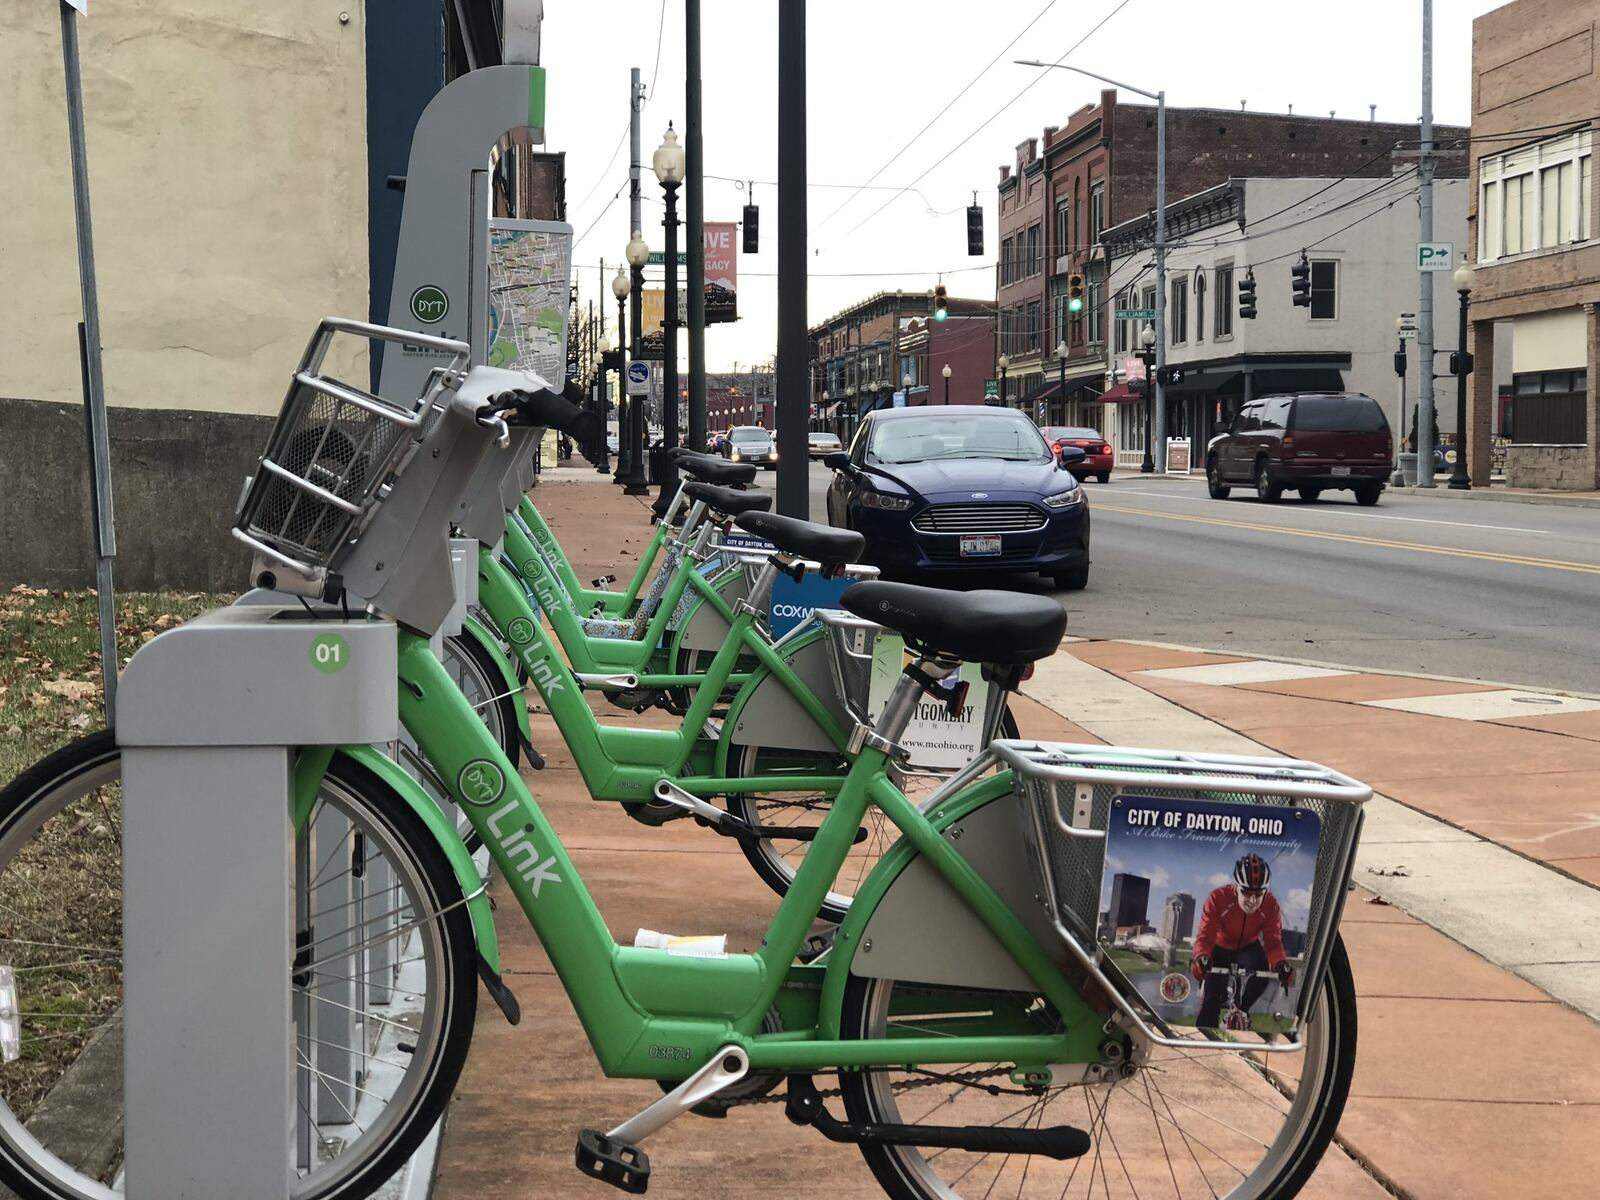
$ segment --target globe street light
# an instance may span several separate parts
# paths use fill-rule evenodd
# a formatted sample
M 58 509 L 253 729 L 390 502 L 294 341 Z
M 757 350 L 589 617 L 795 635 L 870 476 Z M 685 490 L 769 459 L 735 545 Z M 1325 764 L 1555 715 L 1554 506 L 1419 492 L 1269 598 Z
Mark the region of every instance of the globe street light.
M 606 363 L 611 350 L 611 344 L 608 336 L 602 334 L 594 359 L 596 387 L 596 414 L 599 420 L 598 451 L 595 461 L 596 473 L 607 474 L 611 471 L 609 447 L 606 432 L 609 403 L 607 395 Z
M 1469 264 L 1464 263 L 1455 271 L 1453 281 L 1459 297 L 1459 324 L 1458 351 L 1456 356 L 1457 394 L 1455 448 L 1455 465 L 1447 487 L 1452 490 L 1470 490 L 1472 486 L 1467 464 L 1467 378 L 1472 365 L 1467 348 L 1469 299 L 1473 284 L 1474 271 Z
M 999 377 L 999 402 L 1001 406 L 1007 406 L 1007 401 L 1005 383 L 1009 360 L 1007 354 L 1001 354 L 997 361 Z
M 914 382 L 912 374 L 908 371 L 904 376 L 902 382 L 906 403 L 909 407 L 909 394 Z
M 942 375 L 944 382 L 944 404 L 949 405 L 950 401 L 949 392 L 952 373 L 951 366 L 947 363 L 942 367 Z
M 686 155 L 670 122 L 662 144 L 653 154 L 653 169 L 665 192 L 664 239 L 665 290 L 663 333 L 663 387 L 664 405 L 663 420 L 665 445 L 669 450 L 679 444 L 679 396 L 677 354 L 678 316 L 677 293 L 677 229 L 676 194 L 685 176 Z M 668 455 L 661 483 L 663 487 L 657 504 L 664 504 L 678 481 L 675 460 Z
M 1152 325 L 1146 324 L 1140 333 L 1141 357 L 1145 367 L 1144 386 L 1146 407 L 1145 420 L 1145 445 L 1144 454 L 1140 469 L 1142 473 L 1153 473 L 1155 468 L 1152 453 L 1153 364 L 1157 338 Z
M 1392 486 L 1401 486 L 1405 483 L 1400 454 L 1409 441 L 1406 431 L 1405 419 L 1407 398 L 1406 393 L 1406 332 L 1414 329 L 1413 318 L 1407 313 L 1396 318 L 1397 344 L 1394 361 L 1398 382 L 1398 405 L 1394 436 L 1397 448 L 1390 482 Z
M 628 408 L 632 424 L 628 431 L 629 451 L 629 469 L 623 481 L 625 494 L 638 496 L 649 493 L 646 473 L 647 439 L 647 395 L 634 396 Z M 628 357 L 635 362 L 641 359 L 643 330 L 642 311 L 643 272 L 649 256 L 649 249 L 640 231 L 635 230 L 625 249 L 625 256 L 631 269 L 631 351 Z
M 1062 405 L 1063 422 L 1065 419 L 1065 403 L 1066 397 L 1065 366 L 1069 353 L 1069 349 L 1065 339 L 1059 341 L 1055 349 L 1055 354 L 1058 360 L 1059 372 L 1059 392 L 1058 399 Z
M 610 285 L 618 306 L 618 386 L 617 401 L 618 423 L 618 450 L 614 482 L 622 484 L 628 470 L 632 447 L 626 423 L 627 399 L 626 376 L 627 344 L 626 301 L 632 287 L 625 267 L 619 267 Z

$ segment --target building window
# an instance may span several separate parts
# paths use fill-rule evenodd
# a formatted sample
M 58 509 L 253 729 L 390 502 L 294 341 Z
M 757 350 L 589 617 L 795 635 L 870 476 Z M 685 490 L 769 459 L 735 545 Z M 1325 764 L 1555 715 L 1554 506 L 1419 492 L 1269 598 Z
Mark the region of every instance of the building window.
M 1213 325 L 1214 338 L 1231 337 L 1234 312 L 1233 268 L 1231 264 L 1217 267 L 1215 271 L 1215 309 Z
M 1197 343 L 1204 341 L 1204 334 L 1206 310 L 1206 277 L 1204 268 L 1197 268 L 1194 278 L 1195 302 L 1195 339 Z
M 1027 308 L 1028 316 L 1027 343 L 1025 348 L 1027 352 L 1035 353 L 1039 352 L 1042 329 L 1042 304 L 1036 301 L 1029 304 Z
M 1002 242 L 1001 257 L 1001 278 L 1002 286 L 1010 285 L 1013 281 L 1013 266 L 1014 244 L 1012 238 L 1007 238 Z
M 1172 280 L 1170 313 L 1171 327 L 1168 332 L 1169 344 L 1178 345 L 1187 342 L 1188 306 L 1188 280 L 1181 277 Z
M 1042 272 L 1042 228 L 1041 224 L 1035 224 L 1028 231 L 1029 265 L 1028 275 L 1035 276 Z
M 1089 242 L 1090 247 L 1097 244 L 1104 227 L 1104 184 L 1102 180 L 1091 181 L 1090 187 Z
M 1057 345 L 1067 340 L 1068 328 L 1068 316 L 1067 301 L 1068 297 L 1064 294 L 1058 294 L 1054 298 L 1052 345 Z
M 1070 220 L 1070 207 L 1067 199 L 1062 198 L 1057 201 L 1055 213 L 1055 256 L 1060 257 L 1066 255 L 1068 251 Z
M 1119 447 L 1120 451 L 1143 454 L 1145 446 L 1145 436 L 1146 404 L 1142 396 L 1143 384 L 1135 380 L 1133 387 L 1140 398 L 1133 402 L 1124 402 L 1117 405 L 1120 430 Z
M 1514 445 L 1581 445 L 1588 441 L 1586 415 L 1587 371 L 1579 370 L 1524 373 L 1513 375 L 1512 394 L 1507 415 L 1508 433 Z
M 1542 250 L 1553 250 L 1591 238 L 1591 132 L 1583 129 L 1479 160 L 1478 258 L 1480 262 Z
M 1114 320 L 1114 352 L 1119 355 L 1125 354 L 1128 350 L 1131 342 L 1130 331 L 1133 322 L 1125 320 Z M 1116 297 L 1115 306 L 1124 309 L 1133 307 L 1133 293 L 1131 289 L 1126 289 Z
M 1088 282 L 1086 289 L 1087 335 L 1090 344 L 1101 344 L 1105 341 L 1104 330 L 1105 315 L 1104 286 L 1099 279 Z
M 1311 306 L 1310 317 L 1316 320 L 1332 320 L 1337 318 L 1337 262 L 1333 260 L 1315 260 L 1310 263 Z

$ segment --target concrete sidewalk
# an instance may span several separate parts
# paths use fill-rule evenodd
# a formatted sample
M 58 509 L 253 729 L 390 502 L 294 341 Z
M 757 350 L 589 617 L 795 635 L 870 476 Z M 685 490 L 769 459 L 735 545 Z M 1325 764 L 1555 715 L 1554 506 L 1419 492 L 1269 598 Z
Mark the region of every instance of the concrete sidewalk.
M 1586 1157 L 1600 1141 L 1600 1030 L 1584 997 L 1599 951 L 1600 819 L 1588 814 L 1582 780 L 1600 766 L 1600 706 L 1521 704 L 1483 685 L 1350 673 L 1128 643 L 1073 643 L 1041 665 L 1016 707 L 1024 737 L 1310 756 L 1370 782 L 1385 794 L 1371 803 L 1354 895 L 1343 926 L 1361 1003 L 1358 1070 L 1339 1136 L 1304 1196 L 1490 1200 L 1534 1188 L 1542 1198 L 1593 1195 Z M 518 1200 L 529 1195 L 604 1197 L 612 1192 L 572 1169 L 573 1137 L 582 1125 L 606 1127 L 642 1107 L 656 1094 L 649 1083 L 604 1080 L 544 954 L 515 906 L 501 905 L 499 925 L 509 982 L 523 1003 L 524 1022 L 512 1029 L 486 1000 L 442 1146 L 437 1194 L 443 1200 Z M 732 950 L 755 948 L 777 903 L 730 842 L 684 822 L 652 830 L 589 798 L 548 718 L 535 716 L 534 737 L 549 765 L 527 777 L 621 942 L 641 926 L 683 933 L 728 933 Z M 857 1151 L 790 1126 L 777 1104 L 747 1107 L 723 1121 L 684 1119 L 651 1140 L 652 1195 L 698 1200 L 785 1192 L 850 1200 L 883 1195 Z M 535 494 L 582 574 L 628 568 L 649 536 L 641 500 L 586 485 L 602 476 L 580 480 L 547 474 Z M 600 703 L 602 721 L 636 719 Z
M 1557 491 L 1545 489 L 1511 488 L 1500 483 L 1468 490 L 1450 490 L 1447 486 L 1448 476 L 1440 475 L 1437 480 L 1437 486 L 1431 489 L 1412 486 L 1388 486 L 1387 493 L 1475 501 L 1501 501 L 1514 503 L 1584 508 L 1600 508 L 1600 491 Z M 1205 485 L 1203 464 L 1187 474 L 1142 473 L 1139 469 L 1119 466 L 1113 469 L 1111 483 L 1146 482 Z M 1234 484 L 1247 491 L 1249 486 Z

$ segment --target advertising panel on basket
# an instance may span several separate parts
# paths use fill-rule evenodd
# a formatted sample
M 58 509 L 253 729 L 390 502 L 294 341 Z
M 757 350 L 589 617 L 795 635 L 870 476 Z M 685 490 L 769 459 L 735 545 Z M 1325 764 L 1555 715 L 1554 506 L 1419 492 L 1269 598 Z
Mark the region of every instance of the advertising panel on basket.
M 900 742 L 910 753 L 910 766 L 945 771 L 963 768 L 980 751 L 984 729 L 988 685 L 981 679 L 981 663 L 963 664 L 959 679 L 968 683 L 965 701 L 953 715 L 945 703 L 929 695 L 922 699 Z M 901 636 L 880 632 L 874 641 L 869 693 L 869 713 L 877 716 L 903 670 L 911 660 Z M 947 682 L 953 687 L 958 681 L 953 675 Z
M 1321 822 L 1315 813 L 1299 808 L 1124 795 L 1113 800 L 1107 832 L 1096 936 L 1110 962 L 1126 976 L 1154 1012 L 1169 1024 L 1273 1034 L 1294 1030 L 1300 975 L 1311 948 L 1306 944 Z

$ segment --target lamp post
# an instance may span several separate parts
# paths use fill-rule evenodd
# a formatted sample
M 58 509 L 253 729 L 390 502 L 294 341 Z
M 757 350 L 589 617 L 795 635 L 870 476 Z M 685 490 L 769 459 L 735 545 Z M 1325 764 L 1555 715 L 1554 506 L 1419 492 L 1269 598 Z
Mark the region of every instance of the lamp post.
M 944 382 L 944 404 L 948 406 L 950 402 L 950 381 L 952 374 L 952 369 L 947 362 L 942 369 L 942 375 Z
M 1454 284 L 1459 296 L 1459 331 L 1456 364 L 1457 388 L 1455 448 L 1455 465 L 1447 487 L 1451 490 L 1470 490 L 1472 486 L 1467 461 L 1467 378 L 1472 365 L 1467 349 L 1468 331 L 1468 311 L 1474 273 L 1470 265 L 1464 262 L 1454 273 Z
M 1009 364 L 1009 359 L 1007 355 L 1002 353 L 997 360 L 999 383 L 999 402 L 1002 407 L 1009 406 L 1006 394 L 1006 377 Z
M 632 422 L 629 453 L 629 470 L 624 481 L 624 492 L 628 495 L 643 495 L 649 493 L 646 466 L 648 450 L 648 394 L 634 397 L 630 406 Z M 635 230 L 625 249 L 626 258 L 631 270 L 632 321 L 630 329 L 631 349 L 626 357 L 631 361 L 640 359 L 643 332 L 642 321 L 642 296 L 644 277 L 644 267 L 648 260 L 649 251 L 640 231 Z
M 903 389 L 907 407 L 910 402 L 909 395 L 914 382 L 912 374 L 907 371 L 902 380 Z
M 1154 473 L 1155 467 L 1152 452 L 1153 433 L 1152 428 L 1152 414 L 1154 394 L 1153 366 L 1155 350 L 1157 345 L 1157 335 L 1151 325 L 1146 324 L 1140 334 L 1141 356 L 1145 369 L 1144 387 L 1146 404 L 1145 423 L 1145 448 L 1140 470 L 1144 473 Z
M 1165 333 L 1166 261 L 1166 117 L 1164 90 L 1150 92 L 1066 63 L 1031 60 L 1015 60 L 1021 65 L 1045 69 L 1062 69 L 1078 73 L 1155 101 L 1156 105 L 1156 138 L 1155 223 L 1154 249 L 1157 299 L 1155 310 L 1155 327 L 1153 333 L 1158 381 L 1152 385 L 1147 364 L 1146 383 L 1147 392 L 1154 390 L 1157 402 L 1162 399 L 1159 375 L 1164 367 L 1167 341 Z M 1163 432 L 1165 425 L 1164 406 L 1157 404 L 1156 413 L 1161 418 L 1156 427 L 1158 432 Z M 1165 464 L 1164 439 L 1157 439 L 1163 441 L 1162 464 Z
M 631 456 L 631 442 L 626 421 L 627 407 L 626 374 L 627 351 L 626 322 L 626 301 L 632 287 L 626 268 L 619 267 L 611 285 L 618 307 L 618 343 L 614 360 L 617 364 L 618 382 L 617 406 L 618 418 L 618 446 L 616 468 L 612 481 L 622 484 L 629 467 L 629 460 Z
M 609 337 L 601 336 L 593 361 L 594 376 L 596 385 L 596 412 L 599 422 L 599 442 L 595 465 L 596 473 L 605 474 L 610 472 L 609 449 L 606 432 L 606 422 L 609 404 L 607 396 L 606 361 L 611 349 Z
M 666 448 L 671 449 L 679 444 L 679 394 L 677 356 L 678 326 L 677 288 L 677 230 L 676 195 L 685 174 L 686 157 L 670 122 L 662 144 L 653 155 L 653 169 L 665 193 L 664 238 L 665 280 L 663 358 L 663 431 Z M 668 457 L 661 482 L 661 499 L 665 500 L 677 484 L 676 461 Z
M 845 387 L 845 404 L 843 426 L 846 441 L 853 430 L 851 425 L 856 403 L 857 389 L 853 383 Z
M 1062 406 L 1062 422 L 1066 424 L 1066 391 L 1065 366 L 1069 352 L 1069 347 L 1064 339 L 1059 341 L 1055 349 L 1055 354 L 1058 360 L 1058 373 L 1059 389 L 1058 400 Z
M 1390 480 L 1391 486 L 1403 486 L 1405 482 L 1400 455 L 1407 442 L 1405 419 L 1406 411 L 1406 331 L 1415 329 L 1410 314 L 1403 314 L 1396 318 L 1397 348 L 1394 361 L 1398 380 L 1398 404 L 1394 435 L 1396 446 L 1394 469 Z

